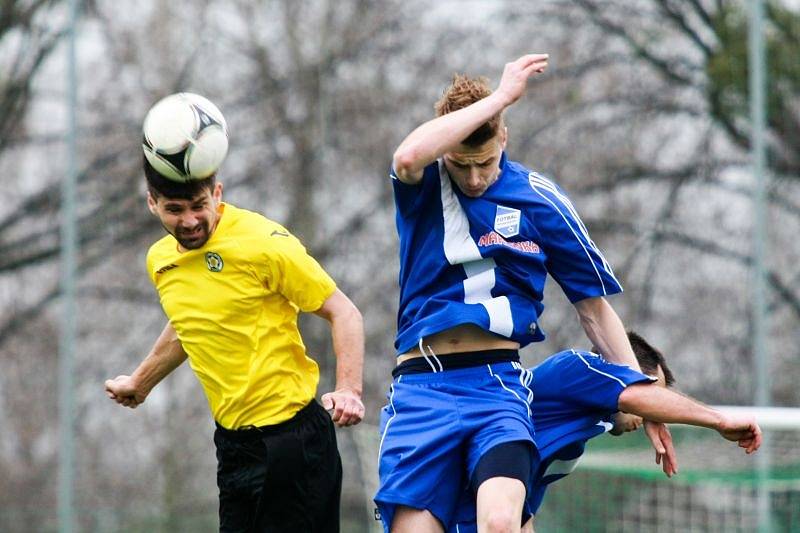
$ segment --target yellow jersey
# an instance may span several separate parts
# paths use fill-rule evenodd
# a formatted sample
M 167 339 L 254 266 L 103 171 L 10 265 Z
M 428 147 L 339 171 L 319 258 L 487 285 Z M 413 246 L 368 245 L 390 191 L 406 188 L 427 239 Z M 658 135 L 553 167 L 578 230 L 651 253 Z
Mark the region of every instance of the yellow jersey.
M 161 304 L 188 357 L 190 365 L 203 387 L 213 416 L 217 423 L 228 429 L 276 424 L 287 420 L 314 398 L 319 378 L 319 366 L 308 357 L 297 326 L 298 311 L 315 312 L 336 289 L 334 281 L 306 251 L 302 244 L 282 226 L 256 213 L 221 202 L 219 222 L 205 245 L 198 249 L 180 252 L 175 237 L 167 235 L 152 246 L 147 255 L 147 270 L 159 295 Z

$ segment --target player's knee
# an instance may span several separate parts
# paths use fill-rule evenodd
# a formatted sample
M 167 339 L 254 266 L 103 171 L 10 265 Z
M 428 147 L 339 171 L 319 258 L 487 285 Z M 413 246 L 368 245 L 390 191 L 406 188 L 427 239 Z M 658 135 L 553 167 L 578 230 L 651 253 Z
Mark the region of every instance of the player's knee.
M 519 531 L 520 525 L 520 516 L 516 515 L 510 507 L 499 507 L 488 510 L 484 517 L 482 530 L 491 533 L 504 533 L 508 532 Z

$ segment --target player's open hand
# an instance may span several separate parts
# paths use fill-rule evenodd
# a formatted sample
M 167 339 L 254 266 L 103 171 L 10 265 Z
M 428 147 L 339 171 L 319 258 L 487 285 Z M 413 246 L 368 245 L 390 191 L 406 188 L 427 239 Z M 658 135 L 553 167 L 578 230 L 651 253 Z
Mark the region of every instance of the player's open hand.
M 756 451 L 760 447 L 762 440 L 762 432 L 755 419 L 749 416 L 741 416 L 725 415 L 717 431 L 726 439 L 734 442 L 738 442 L 739 447 L 744 448 L 746 453 L 750 454 Z
M 547 54 L 527 54 L 512 62 L 506 64 L 499 84 L 495 92 L 500 96 L 504 98 L 504 102 L 506 106 L 510 105 L 517 101 L 524 93 L 527 85 L 528 79 L 535 74 L 542 73 L 547 68 L 549 55 Z
M 362 420 L 365 413 L 365 409 L 359 394 L 349 389 L 340 389 L 324 394 L 321 398 L 323 407 L 330 412 L 333 422 L 340 427 L 356 425 Z
M 126 407 L 135 408 L 139 405 L 144 402 L 147 395 L 147 392 L 141 390 L 131 376 L 121 375 L 113 379 L 105 380 L 105 389 L 106 393 L 109 398 Z
M 645 431 L 653 446 L 656 452 L 656 464 L 660 464 L 664 473 L 669 477 L 678 473 L 677 462 L 677 458 L 673 444 L 671 434 L 666 424 L 644 420 Z

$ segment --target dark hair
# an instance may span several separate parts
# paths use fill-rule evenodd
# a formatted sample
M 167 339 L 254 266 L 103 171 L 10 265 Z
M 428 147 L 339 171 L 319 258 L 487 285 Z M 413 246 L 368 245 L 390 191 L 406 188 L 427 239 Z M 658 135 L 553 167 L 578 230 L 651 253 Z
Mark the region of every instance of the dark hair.
M 143 167 L 149 193 L 155 200 L 162 196 L 172 199 L 180 199 L 191 200 L 204 190 L 213 191 L 216 180 L 216 173 L 207 178 L 198 180 L 190 180 L 186 182 L 179 182 L 165 177 L 158 172 L 149 162 L 145 156 L 143 156 Z
M 487 79 L 483 77 L 473 78 L 460 74 L 455 74 L 451 83 L 445 90 L 441 98 L 435 105 L 436 117 L 442 116 L 448 113 L 467 107 L 488 96 L 492 93 Z M 475 147 L 480 146 L 494 137 L 502 125 L 502 115 L 499 113 L 480 126 L 461 142 L 465 146 Z
M 635 355 L 643 373 L 650 375 L 656 375 L 658 366 L 660 366 L 664 374 L 666 386 L 671 386 L 676 382 L 673 374 L 667 365 L 664 357 L 662 353 L 651 345 L 642 337 L 634 331 L 628 331 L 627 335 Z

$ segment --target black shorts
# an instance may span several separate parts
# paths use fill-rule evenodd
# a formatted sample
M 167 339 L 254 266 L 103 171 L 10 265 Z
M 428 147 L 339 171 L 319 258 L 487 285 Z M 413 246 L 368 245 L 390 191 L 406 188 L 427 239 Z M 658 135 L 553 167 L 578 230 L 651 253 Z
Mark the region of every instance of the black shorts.
M 220 503 L 219 512 L 221 532 L 288 532 L 339 532 L 339 512 L 342 478 L 342 467 L 331 417 L 316 401 L 312 401 L 291 419 L 278 425 L 238 430 L 227 430 L 218 425 L 214 437 L 218 464 L 217 479 Z

